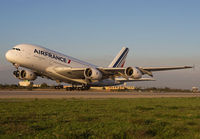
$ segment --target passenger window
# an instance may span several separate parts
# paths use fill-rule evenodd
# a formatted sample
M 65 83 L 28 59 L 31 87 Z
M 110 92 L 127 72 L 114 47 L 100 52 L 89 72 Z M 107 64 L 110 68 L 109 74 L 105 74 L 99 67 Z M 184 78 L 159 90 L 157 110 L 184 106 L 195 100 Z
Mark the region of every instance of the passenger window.
M 20 49 L 18 48 L 11 48 L 14 50 L 20 51 Z

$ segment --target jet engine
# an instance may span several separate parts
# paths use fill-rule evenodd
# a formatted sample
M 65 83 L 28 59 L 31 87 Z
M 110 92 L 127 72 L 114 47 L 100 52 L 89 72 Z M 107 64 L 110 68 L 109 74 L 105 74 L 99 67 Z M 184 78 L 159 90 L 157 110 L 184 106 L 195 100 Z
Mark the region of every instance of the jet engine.
M 98 70 L 94 68 L 87 68 L 84 72 L 84 74 L 85 78 L 94 80 L 98 80 L 102 79 L 102 73 Z
M 37 77 L 37 75 L 33 72 L 29 70 L 16 70 L 18 71 L 14 71 L 13 73 L 16 78 L 23 80 L 35 80 Z
M 142 72 L 137 68 L 128 67 L 127 69 L 126 67 L 125 74 L 126 76 L 130 78 L 136 79 L 140 79 L 142 76 Z

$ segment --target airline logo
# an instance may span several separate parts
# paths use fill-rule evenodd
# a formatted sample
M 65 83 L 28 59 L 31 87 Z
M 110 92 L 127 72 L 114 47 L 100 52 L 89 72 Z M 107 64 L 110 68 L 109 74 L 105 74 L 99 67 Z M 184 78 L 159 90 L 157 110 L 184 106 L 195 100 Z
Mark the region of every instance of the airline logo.
M 116 62 L 113 67 L 123 67 L 124 66 L 126 57 L 129 50 L 127 47 L 122 54 Z
M 68 60 L 67 62 L 66 58 L 56 55 L 52 53 L 40 50 L 35 49 L 34 52 L 34 53 L 39 54 L 44 56 L 49 57 L 53 59 L 58 60 L 62 62 L 70 64 L 71 62 L 71 60 Z

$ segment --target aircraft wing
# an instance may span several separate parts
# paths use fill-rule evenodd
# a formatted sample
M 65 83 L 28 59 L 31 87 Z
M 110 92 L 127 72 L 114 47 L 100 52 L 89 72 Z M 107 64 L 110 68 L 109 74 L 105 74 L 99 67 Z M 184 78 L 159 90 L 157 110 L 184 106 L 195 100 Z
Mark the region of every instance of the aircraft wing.
M 102 75 L 102 79 L 106 79 L 111 78 L 114 80 L 116 80 L 122 83 L 127 82 L 144 81 L 152 81 L 155 79 L 148 78 L 144 78 L 138 79 L 128 78 L 125 74 L 125 72 L 126 68 L 105 68 L 97 67 L 96 69 L 100 71 L 101 71 Z M 86 68 L 79 68 L 61 67 L 51 67 L 51 70 L 49 71 L 52 71 L 57 74 L 59 74 L 66 77 L 67 78 L 72 81 L 81 83 L 90 82 L 90 81 L 85 80 L 84 72 Z M 158 71 L 175 70 L 182 69 L 193 68 L 189 66 L 183 66 L 181 67 L 148 67 L 144 68 L 140 67 L 135 67 L 139 70 L 140 70 L 143 75 L 146 74 L 152 77 L 153 77 L 152 71 L 153 72 Z M 121 79 L 117 79 L 117 78 L 122 77 Z
M 136 80 L 138 79 L 130 79 L 126 77 L 125 72 L 126 68 L 109 68 L 97 67 L 98 70 L 101 71 L 102 75 L 103 75 L 103 79 L 110 78 L 121 77 L 126 78 L 124 79 L 130 82 L 135 81 L 136 81 L 155 80 L 153 79 L 149 79 L 143 78 Z M 54 67 L 53 70 L 57 73 L 69 78 L 74 79 L 85 79 L 84 72 L 86 68 L 78 68 L 60 67 Z M 153 77 L 152 71 L 153 72 L 158 71 L 175 70 L 182 69 L 193 68 L 189 66 L 181 66 L 179 67 L 144 67 L 146 68 L 140 67 L 136 67 L 137 69 L 141 71 L 142 74 L 146 74 Z
M 153 76 L 152 72 L 159 71 L 163 71 L 174 70 L 178 70 L 183 69 L 194 68 L 190 66 L 176 66 L 172 67 L 143 67 L 145 68 L 141 67 L 137 68 L 144 74 L 146 74 L 152 77 L 153 77 Z
M 159 71 L 175 70 L 185 69 L 190 68 L 194 68 L 190 66 L 175 66 L 173 67 L 136 67 L 137 69 L 141 71 L 143 75 L 146 74 L 152 77 L 153 77 L 153 76 L 152 72 Z M 117 77 L 119 76 L 123 77 L 127 79 L 127 76 L 126 78 L 124 74 L 126 69 L 127 68 L 98 68 L 101 72 L 108 76 L 113 76 Z
M 175 67 L 148 67 L 142 68 L 141 66 L 141 69 L 153 72 L 156 71 L 160 71 L 173 70 L 177 70 L 182 69 L 193 68 L 190 66 L 177 66 Z

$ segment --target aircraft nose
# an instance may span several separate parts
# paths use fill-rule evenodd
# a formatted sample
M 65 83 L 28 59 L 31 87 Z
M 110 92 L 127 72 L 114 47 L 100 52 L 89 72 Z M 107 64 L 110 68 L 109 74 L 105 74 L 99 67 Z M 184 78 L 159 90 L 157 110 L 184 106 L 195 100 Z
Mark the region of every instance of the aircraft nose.
M 10 50 L 6 52 L 5 56 L 8 61 L 11 61 L 12 57 L 11 52 Z

